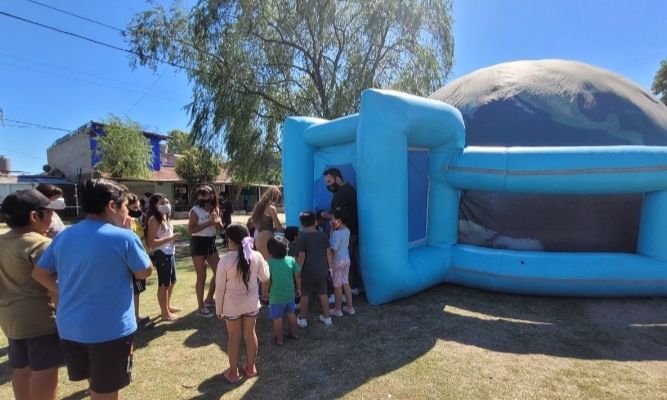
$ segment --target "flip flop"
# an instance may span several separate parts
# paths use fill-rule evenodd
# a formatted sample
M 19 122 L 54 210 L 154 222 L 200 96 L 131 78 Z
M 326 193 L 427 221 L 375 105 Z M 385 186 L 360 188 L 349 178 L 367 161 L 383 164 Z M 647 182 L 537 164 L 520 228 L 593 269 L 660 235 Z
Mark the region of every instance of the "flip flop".
M 242 370 L 246 376 L 248 378 L 252 378 L 258 375 L 258 373 L 257 371 L 253 373 L 248 371 L 247 368 L 247 364 L 244 364 L 242 368 Z M 256 366 L 255 369 L 256 371 Z
M 226 382 L 230 384 L 236 384 L 240 382 L 241 380 L 241 376 L 239 375 L 237 375 L 233 377 L 230 374 L 230 369 L 228 369 L 223 372 L 223 376 Z
M 275 345 L 279 347 L 283 346 L 285 344 L 283 343 L 278 343 L 277 338 L 278 337 L 273 336 L 271 340 L 271 344 Z

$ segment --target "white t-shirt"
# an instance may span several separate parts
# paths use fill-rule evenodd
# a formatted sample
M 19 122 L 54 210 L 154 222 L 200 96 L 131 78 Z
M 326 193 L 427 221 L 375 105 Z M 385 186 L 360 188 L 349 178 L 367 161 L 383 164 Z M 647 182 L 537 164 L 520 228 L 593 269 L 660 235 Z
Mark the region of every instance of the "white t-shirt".
M 211 217 L 209 213 L 200 206 L 196 205 L 190 210 L 197 215 L 198 219 L 197 225 L 202 224 L 210 221 Z M 216 236 L 217 231 L 213 225 L 211 225 L 199 231 L 192 234 L 191 236 L 195 236 L 206 237 Z

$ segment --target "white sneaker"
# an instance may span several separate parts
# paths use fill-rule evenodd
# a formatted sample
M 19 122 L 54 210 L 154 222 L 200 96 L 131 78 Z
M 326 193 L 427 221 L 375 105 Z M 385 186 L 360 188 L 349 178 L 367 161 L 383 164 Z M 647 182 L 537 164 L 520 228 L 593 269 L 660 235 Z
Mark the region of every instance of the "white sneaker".
M 342 311 L 350 315 L 355 315 L 356 313 L 355 309 L 353 308 L 348 307 L 344 307 L 343 306 Z
M 320 313 L 318 320 L 324 323 L 324 325 L 328 327 L 332 325 L 332 322 L 331 317 L 326 318 L 322 315 Z
M 342 317 L 343 316 L 343 312 L 341 310 L 335 311 L 337 310 L 330 310 L 329 315 L 330 313 L 330 316 Z
M 306 328 L 307 326 L 307 321 L 306 319 L 301 317 L 302 316 L 298 316 L 297 319 L 297 325 L 301 328 Z

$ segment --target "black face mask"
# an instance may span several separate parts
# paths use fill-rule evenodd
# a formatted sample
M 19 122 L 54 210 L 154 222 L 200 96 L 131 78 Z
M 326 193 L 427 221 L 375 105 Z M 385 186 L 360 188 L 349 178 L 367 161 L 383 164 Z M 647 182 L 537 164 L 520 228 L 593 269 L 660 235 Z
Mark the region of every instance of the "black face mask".
M 334 193 L 341 187 L 335 182 L 327 186 L 327 188 L 330 192 Z
M 209 205 L 210 201 L 210 199 L 198 199 L 197 203 L 202 207 Z
M 129 210 L 129 216 L 133 217 L 134 218 L 138 218 L 142 216 L 142 214 L 141 210 Z

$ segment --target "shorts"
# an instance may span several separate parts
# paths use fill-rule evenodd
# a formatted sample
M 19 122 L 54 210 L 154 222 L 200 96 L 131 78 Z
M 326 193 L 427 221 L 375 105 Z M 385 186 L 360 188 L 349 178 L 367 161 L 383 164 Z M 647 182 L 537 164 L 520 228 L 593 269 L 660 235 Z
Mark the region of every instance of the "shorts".
M 28 367 L 33 371 L 38 371 L 45 370 L 60 366 L 64 364 L 64 356 L 58 335 L 55 333 L 24 339 L 8 339 L 8 344 L 9 368 L 18 369 Z
M 340 261 L 333 266 L 332 273 L 332 282 L 334 288 L 340 288 L 345 284 L 349 284 L 349 281 L 350 259 Z
M 136 277 L 132 273 L 133 289 L 134 295 L 138 295 L 144 291 L 145 291 L 146 287 L 146 279 L 136 279 Z
M 327 276 L 319 279 L 306 279 L 302 278 L 302 286 L 301 290 L 302 296 L 309 296 L 312 291 L 316 291 L 318 295 L 327 295 Z
M 175 259 L 173 255 L 169 255 L 160 250 L 156 250 L 150 257 L 151 260 L 157 271 L 158 279 L 158 286 L 168 286 L 173 285 L 176 281 Z
M 218 253 L 215 242 L 216 236 L 192 236 L 190 242 L 190 252 L 191 256 L 202 256 L 207 257 L 210 255 Z
M 130 384 L 131 377 L 133 350 L 133 335 L 105 342 L 88 344 L 66 340 L 62 341 L 70 381 L 78 381 L 90 379 L 90 388 L 97 393 L 112 393 Z
M 238 315 L 230 316 L 225 316 L 225 319 L 230 320 L 237 320 L 243 317 L 255 317 L 258 315 L 259 311 L 253 311 L 255 312 L 251 312 Z
M 269 319 L 273 320 L 280 319 L 286 314 L 292 314 L 296 312 L 296 307 L 294 302 L 288 302 L 290 303 L 274 304 L 269 304 Z

